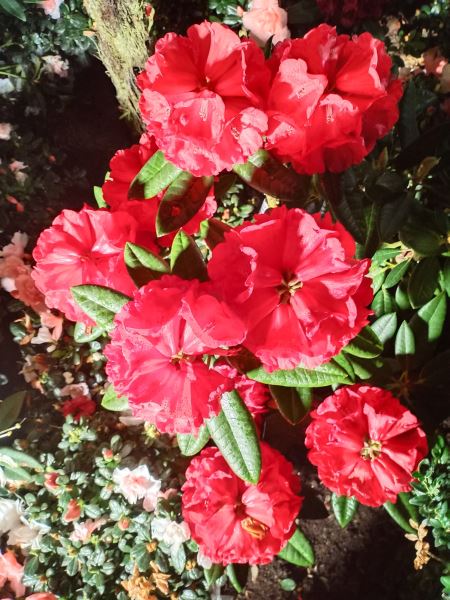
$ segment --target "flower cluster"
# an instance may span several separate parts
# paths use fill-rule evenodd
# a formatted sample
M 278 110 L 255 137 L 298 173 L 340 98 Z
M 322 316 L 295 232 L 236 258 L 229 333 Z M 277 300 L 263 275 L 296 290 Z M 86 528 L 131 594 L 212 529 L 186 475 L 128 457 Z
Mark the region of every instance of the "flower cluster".
M 392 62 L 381 42 L 368 33 L 353 37 L 338 35 L 333 27 L 324 24 L 312 30 L 302 39 L 285 40 L 277 44 L 271 58 L 266 63 L 263 53 L 252 40 L 240 38 L 230 30 L 217 24 L 204 23 L 190 27 L 187 38 L 169 33 L 157 43 L 155 53 L 148 61 L 145 70 L 137 79 L 142 91 L 140 107 L 148 133 L 155 136 L 158 146 L 169 160 L 196 175 L 211 175 L 230 169 L 264 146 L 300 172 L 311 174 L 326 171 L 340 172 L 361 161 L 373 148 L 376 141 L 386 135 L 398 119 L 398 103 L 402 94 L 401 83 L 391 77 Z M 243 17 L 249 19 L 258 9 L 257 5 Z M 278 39 L 288 37 L 284 31 Z

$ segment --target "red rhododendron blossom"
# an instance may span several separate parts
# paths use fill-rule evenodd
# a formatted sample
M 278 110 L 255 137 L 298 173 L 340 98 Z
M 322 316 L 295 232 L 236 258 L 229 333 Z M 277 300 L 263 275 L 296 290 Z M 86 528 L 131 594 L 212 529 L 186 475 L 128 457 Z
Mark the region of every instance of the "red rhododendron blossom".
M 367 323 L 372 295 L 369 279 L 365 277 L 369 267 L 369 260 L 356 260 L 347 255 L 352 246 L 350 235 L 344 230 L 331 229 L 331 221 L 323 229 L 312 216 L 300 209 L 288 209 L 282 207 L 272 210 L 270 214 L 257 215 L 254 223 L 247 223 L 225 234 L 225 241 L 214 248 L 208 270 L 217 294 L 224 298 L 237 313 L 244 317 L 249 331 L 243 345 L 256 355 L 268 370 L 294 368 L 301 363 L 308 368 L 314 368 L 338 353 Z
M 317 4 L 325 20 L 335 24 L 340 24 L 344 27 L 350 28 L 356 23 L 368 19 L 379 19 L 383 14 L 383 10 L 387 0 L 317 0 Z
M 263 110 L 268 91 L 269 75 L 262 51 L 253 40 L 241 39 L 229 28 L 221 24 L 205 22 L 189 27 L 186 38 L 170 32 L 156 43 L 155 54 L 149 58 L 144 71 L 138 78 L 138 83 L 143 92 L 140 101 L 140 109 L 149 134 L 154 135 L 158 146 L 168 159 L 183 169 L 199 176 L 217 174 L 224 170 L 230 170 L 234 164 L 243 162 L 263 145 L 263 136 L 267 129 L 267 117 Z
M 50 227 L 42 232 L 33 253 L 36 264 L 32 274 L 37 287 L 45 296 L 46 305 L 50 308 L 55 308 L 64 313 L 67 318 L 73 321 L 80 321 L 89 325 L 93 323 L 76 304 L 70 291 L 71 287 L 81 284 L 92 284 L 110 287 L 127 295 L 131 294 L 135 286 L 127 271 L 123 257 L 124 247 L 127 241 L 135 241 L 137 225 L 135 219 L 124 212 L 109 213 L 108 211 L 84 208 L 79 212 L 63 210 Z
M 266 146 L 283 160 L 291 162 L 295 169 L 302 173 L 312 174 L 327 171 L 340 172 L 361 161 L 374 147 L 377 140 L 385 136 L 395 124 L 399 116 L 398 103 L 402 93 L 402 83 L 391 76 L 392 62 L 382 42 L 367 33 L 357 36 L 337 35 L 335 28 L 323 24 L 308 33 L 304 38 L 284 41 L 277 45 L 269 62 L 273 75 L 268 103 L 269 127 Z
M 64 416 L 72 415 L 75 420 L 78 420 L 82 417 L 91 416 L 96 410 L 96 404 L 91 398 L 82 395 L 65 401 L 62 405 L 61 410 Z
M 111 160 L 109 176 L 102 187 L 104 199 L 113 211 L 119 210 L 129 212 L 137 221 L 139 225 L 136 243 L 143 245 L 152 250 L 158 252 L 155 221 L 160 202 L 164 194 L 164 190 L 154 198 L 143 200 L 128 200 L 128 194 L 131 183 L 146 162 L 158 149 L 152 137 L 143 133 L 139 143 L 128 148 L 117 151 Z M 200 210 L 181 228 L 188 234 L 193 234 L 197 232 L 202 221 L 213 216 L 217 208 L 212 188 Z M 174 234 L 169 234 L 158 239 L 158 243 L 163 246 L 170 246 L 173 240 Z
M 186 481 L 182 489 L 182 514 L 190 529 L 192 537 L 199 545 L 202 555 L 215 563 L 227 565 L 233 563 L 267 564 L 281 551 L 295 531 L 295 520 L 301 507 L 300 480 L 293 470 L 293 466 L 278 452 L 262 441 L 262 470 L 258 485 L 250 484 L 237 477 L 228 465 L 217 448 L 205 448 L 191 463 L 186 472 Z
M 395 503 L 398 493 L 411 490 L 412 474 L 416 469 L 419 462 L 427 453 L 427 443 L 425 434 L 419 427 L 417 419 L 388 391 L 380 388 L 362 385 L 341 388 L 322 402 L 317 409 L 311 413 L 312 423 L 307 427 L 305 443 L 309 451 L 308 458 L 318 469 L 319 478 L 330 489 L 339 495 L 352 496 L 364 505 L 379 506 L 388 501 Z
M 227 306 L 209 294 L 207 288 L 196 280 L 187 281 L 175 276 L 165 276 L 149 283 L 135 292 L 133 301 L 126 304 L 116 316 L 110 344 L 104 349 L 108 361 L 107 372 L 116 392 L 128 398 L 133 415 L 154 423 L 162 432 L 195 433 L 206 418 L 216 415 L 220 410 L 220 398 L 223 392 L 233 387 L 231 380 L 206 364 L 202 357 L 214 349 L 239 344 L 245 336 L 245 326 L 230 310 Z
M 265 385 L 250 379 L 244 375 L 240 374 L 234 367 L 224 363 L 215 363 L 215 369 L 224 374 L 232 380 L 234 388 L 237 392 L 254 418 L 255 418 L 269 411 L 268 405 L 271 399 L 269 388 Z

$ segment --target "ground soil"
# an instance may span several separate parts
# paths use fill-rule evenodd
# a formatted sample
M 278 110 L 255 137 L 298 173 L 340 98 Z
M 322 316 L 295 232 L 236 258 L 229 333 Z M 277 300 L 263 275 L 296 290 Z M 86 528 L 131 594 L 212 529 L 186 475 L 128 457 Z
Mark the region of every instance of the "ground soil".
M 345 530 L 341 529 L 330 512 L 330 495 L 321 485 L 314 470 L 307 461 L 302 441 L 303 437 L 302 426 L 292 427 L 275 415 L 269 418 L 265 431 L 265 438 L 295 464 L 302 478 L 304 502 L 301 514 L 300 526 L 313 545 L 316 557 L 316 566 L 308 571 L 277 560 L 271 565 L 252 570 L 247 590 L 239 598 L 274 600 L 291 598 L 301 600 L 440 600 L 438 578 L 430 565 L 421 573 L 415 573 L 412 566 L 414 555 L 413 544 L 405 539 L 402 532 L 390 519 L 383 509 L 371 509 L 360 507 L 354 520 Z M 81 194 L 74 195 L 69 188 L 61 199 L 61 207 L 79 208 L 84 202 L 92 201 L 91 186 L 101 184 L 110 158 L 117 148 L 128 146 L 134 139 L 119 117 L 113 89 L 100 64 L 93 59 L 90 64 L 77 78 L 74 97 L 63 114 L 48 123 L 48 130 L 74 163 L 86 171 L 89 187 Z M 0 388 L 1 397 L 17 389 L 25 389 L 25 384 L 18 375 L 19 353 L 8 332 L 6 319 L 1 324 L 3 336 L 1 356 L 6 365 L 0 365 L 0 372 L 7 372 L 9 384 Z M 190 22 L 197 19 L 201 1 L 193 12 L 186 12 L 177 4 L 176 29 L 184 30 L 187 18 Z M 295 592 L 284 592 L 279 582 L 288 577 L 296 582 Z

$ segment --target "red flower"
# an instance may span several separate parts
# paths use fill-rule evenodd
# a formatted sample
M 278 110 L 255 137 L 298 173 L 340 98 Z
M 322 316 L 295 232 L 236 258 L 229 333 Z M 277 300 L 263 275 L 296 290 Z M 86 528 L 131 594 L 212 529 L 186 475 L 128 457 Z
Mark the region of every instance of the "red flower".
M 61 410 L 64 416 L 72 415 L 75 420 L 78 420 L 82 417 L 91 416 L 96 410 L 96 404 L 93 400 L 86 396 L 82 395 L 65 401 L 62 405 Z
M 218 564 L 244 563 L 257 564 L 268 564 L 281 550 L 293 534 L 295 529 L 295 520 L 301 507 L 300 488 L 300 481 L 293 471 L 293 466 L 278 452 L 262 441 L 262 468 L 260 480 L 257 485 L 250 484 L 237 477 L 229 467 L 218 449 L 211 447 L 204 449 L 199 456 L 193 459 L 186 472 L 186 481 L 182 489 L 182 511 L 184 520 L 189 526 L 193 538 L 198 544 L 203 555 Z
M 158 208 L 164 192 L 154 198 L 143 201 L 137 200 L 128 200 L 128 193 L 130 185 L 147 160 L 158 150 L 153 138 L 144 133 L 141 138 L 139 143 L 125 149 L 117 151 L 111 160 L 109 177 L 105 182 L 102 189 L 104 198 L 113 212 L 117 210 L 129 212 L 136 220 L 139 225 L 136 242 L 156 252 L 160 251 L 156 241 L 156 228 L 155 224 Z M 204 203 L 197 213 L 182 228 L 187 234 L 193 234 L 197 232 L 202 221 L 213 216 L 218 206 L 214 198 L 213 190 L 211 190 Z M 158 243 L 164 246 L 170 246 L 175 234 L 169 234 L 158 239 Z
M 354 24 L 367 19 L 379 19 L 382 15 L 386 0 L 317 0 L 317 4 L 325 20 L 336 24 L 340 24 L 344 27 L 351 28 Z
M 63 516 L 63 520 L 66 522 L 72 522 L 78 520 L 81 514 L 81 508 L 76 499 L 71 499 L 68 504 L 65 514 Z
M 58 486 L 57 480 L 59 476 L 59 472 L 50 472 L 44 474 L 44 485 L 48 490 L 53 491 L 59 489 L 59 484 Z
M 223 392 L 233 386 L 226 376 L 207 366 L 202 358 L 204 354 L 223 346 L 231 346 L 241 342 L 245 334 L 243 323 L 222 303 L 209 294 L 206 288 L 196 280 L 187 281 L 175 276 L 164 276 L 160 280 L 151 282 L 135 292 L 133 301 L 125 305 L 115 318 L 116 326 L 111 337 L 111 342 L 105 349 L 105 354 L 108 359 L 107 373 L 117 393 L 128 397 L 133 415 L 151 421 L 163 432 L 195 433 L 205 418 L 215 415 L 220 411 L 220 398 Z
M 369 265 L 369 260 L 356 260 L 347 255 L 352 246 L 351 236 L 343 229 L 332 231 L 330 222 L 327 228 L 321 228 L 311 215 L 300 209 L 288 209 L 280 207 L 268 214 L 256 216 L 256 223 L 247 223 L 225 234 L 225 241 L 214 248 L 208 268 L 210 277 L 218 292 L 237 313 L 245 318 L 249 330 L 243 345 L 254 353 L 269 370 L 294 368 L 300 363 L 313 369 L 338 353 L 367 323 L 368 309 L 372 296 L 369 279 L 365 278 Z
M 402 94 L 402 86 L 399 80 L 393 80 L 391 76 L 392 63 L 383 43 L 367 33 L 357 36 L 337 35 L 335 29 L 323 24 L 308 33 L 303 39 L 287 40 L 277 45 L 269 63 L 274 74 L 268 102 L 269 126 L 267 147 L 282 159 L 291 162 L 298 172 L 312 174 L 326 171 L 339 172 L 361 161 L 373 148 L 377 140 L 385 136 L 398 120 L 398 102 Z
M 72 297 L 70 287 L 82 284 L 91 284 L 107 286 L 126 294 L 131 294 L 135 287 L 126 269 L 123 257 L 124 247 L 127 241 L 135 241 L 137 225 L 135 219 L 123 212 L 110 213 L 104 210 L 93 210 L 85 207 L 79 212 L 63 210 L 50 227 L 42 232 L 33 253 L 36 264 L 32 274 L 37 287 L 45 296 L 46 305 L 50 308 L 55 308 L 64 313 L 67 318 L 73 321 L 81 321 L 89 325 L 93 323 L 76 304 Z
M 305 444 L 310 450 L 307 458 L 318 467 L 319 478 L 328 488 L 340 495 L 353 496 L 361 503 L 370 506 L 380 506 L 387 501 L 396 502 L 397 494 L 411 490 L 412 474 L 420 461 L 427 453 L 427 443 L 425 434 L 419 427 L 417 419 L 388 391 L 380 388 L 362 385 L 341 388 L 322 402 L 311 414 L 313 420 L 306 430 Z
M 261 109 L 268 90 L 269 75 L 262 52 L 252 40 L 241 39 L 230 29 L 220 24 L 204 22 L 190 27 L 185 38 L 170 32 L 157 42 L 155 54 L 148 60 L 145 70 L 138 78 L 138 84 L 143 91 L 140 102 L 141 114 L 150 134 L 155 136 L 157 144 L 164 153 L 167 159 L 195 175 L 210 175 L 231 169 L 234 164 L 243 162 L 263 145 L 262 136 L 267 130 L 267 117 Z
M 271 399 L 270 393 L 267 386 L 252 380 L 238 372 L 235 368 L 223 363 L 216 363 L 215 369 L 228 377 L 232 380 L 234 388 L 239 394 L 249 411 L 255 419 L 269 410 L 268 404 Z

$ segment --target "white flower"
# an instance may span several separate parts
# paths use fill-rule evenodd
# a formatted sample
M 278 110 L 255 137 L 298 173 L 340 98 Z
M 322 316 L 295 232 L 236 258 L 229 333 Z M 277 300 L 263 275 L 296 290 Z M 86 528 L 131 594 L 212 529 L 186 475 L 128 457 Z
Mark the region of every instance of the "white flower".
M 0 123 L 0 140 L 9 140 L 10 138 L 11 133 L 13 129 L 12 125 L 9 123 Z
M 50 73 L 59 77 L 64 78 L 68 77 L 69 69 L 69 64 L 67 60 L 63 60 L 60 55 L 49 55 L 47 56 L 43 56 L 42 58 L 45 64 L 44 69 L 45 72 Z
M 20 518 L 22 514 L 21 507 L 19 501 L 14 500 L 10 499 L 0 499 L 0 536 L 9 531 L 20 526 L 21 524 Z
M 209 569 L 211 568 L 213 564 L 211 559 L 207 557 L 199 550 L 197 556 L 197 564 L 205 569 Z
M 60 19 L 60 6 L 64 0 L 43 0 L 39 2 L 40 6 L 44 11 L 47 15 L 54 19 Z
M 24 549 L 31 548 L 38 549 L 41 538 L 51 529 L 48 526 L 34 521 L 30 522 L 25 519 L 25 517 L 21 517 L 21 521 L 20 525 L 11 530 L 8 537 L 7 542 L 10 545 L 17 545 Z
M 147 465 L 141 465 L 132 470 L 128 468 L 116 468 L 113 473 L 113 480 L 116 484 L 117 491 L 123 495 L 131 504 L 135 504 L 139 499 L 143 499 L 148 496 L 153 497 L 159 493 L 161 486 L 161 481 L 153 477 L 149 471 Z
M 89 519 L 84 522 L 74 523 L 74 530 L 71 534 L 69 539 L 74 542 L 80 542 L 85 543 L 89 541 L 93 532 L 102 526 L 106 523 L 106 519 L 101 518 L 95 520 Z
M 53 339 L 51 333 L 48 328 L 44 326 L 44 327 L 39 327 L 37 336 L 36 336 L 31 339 L 31 343 L 33 344 L 37 344 L 52 343 Z
M 186 522 L 178 523 L 167 518 L 161 518 L 157 517 L 152 520 L 151 526 L 152 536 L 156 539 L 165 543 L 171 548 L 172 552 L 176 552 L 178 550 L 182 543 L 190 539 L 190 532 L 188 524 Z
M 0 95 L 5 94 L 5 95 L 13 91 L 14 87 L 10 79 L 6 78 L 0 78 Z

